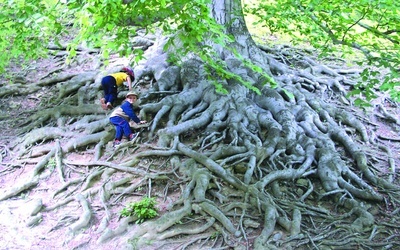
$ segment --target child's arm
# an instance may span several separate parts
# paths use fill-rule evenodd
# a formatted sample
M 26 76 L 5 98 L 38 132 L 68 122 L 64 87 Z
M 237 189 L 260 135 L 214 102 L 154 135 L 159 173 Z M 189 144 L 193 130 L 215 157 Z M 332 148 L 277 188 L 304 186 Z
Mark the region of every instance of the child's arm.
M 127 75 L 127 80 L 129 91 L 133 90 L 132 89 L 132 83 L 131 79 L 129 75 Z
M 135 123 L 139 123 L 141 122 L 140 120 L 135 113 L 132 106 L 129 102 L 125 101 L 121 106 L 121 107 L 125 114 L 129 116 L 129 118 L 135 122 Z

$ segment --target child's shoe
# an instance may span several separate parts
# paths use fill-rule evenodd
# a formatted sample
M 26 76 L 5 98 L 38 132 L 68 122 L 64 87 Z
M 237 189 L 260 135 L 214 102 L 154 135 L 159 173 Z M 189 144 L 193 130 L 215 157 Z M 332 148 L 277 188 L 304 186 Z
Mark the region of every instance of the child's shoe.
M 105 102 L 105 98 L 101 98 L 100 101 L 101 106 L 103 110 L 107 110 L 107 106 Z
M 106 105 L 106 109 L 113 109 L 113 107 L 111 103 L 109 101 Z
M 138 135 L 138 133 L 132 133 L 131 135 L 130 133 L 129 140 L 130 141 L 132 141 L 136 139 Z
M 114 148 L 121 144 L 121 141 L 116 139 L 115 141 L 114 139 L 113 146 Z

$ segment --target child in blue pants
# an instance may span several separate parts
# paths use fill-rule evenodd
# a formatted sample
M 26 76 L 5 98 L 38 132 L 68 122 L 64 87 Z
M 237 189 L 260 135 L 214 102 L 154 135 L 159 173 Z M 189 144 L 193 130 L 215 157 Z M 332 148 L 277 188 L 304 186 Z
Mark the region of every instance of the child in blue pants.
M 104 110 L 112 109 L 113 105 L 117 98 L 118 92 L 118 88 L 122 86 L 124 82 L 127 82 L 128 84 L 129 91 L 131 91 L 132 86 L 132 82 L 134 78 L 133 70 L 127 67 L 124 67 L 120 72 L 108 75 L 104 77 L 103 77 L 101 82 L 104 93 L 104 98 L 101 98 L 100 101 L 101 105 Z
M 111 114 L 109 119 L 111 123 L 115 126 L 116 132 L 114 146 L 119 145 L 123 136 L 127 137 L 129 141 L 136 138 L 137 134 L 134 133 L 133 134 L 129 124 L 130 119 L 139 124 L 147 123 L 146 121 L 142 121 L 138 118 L 133 109 L 133 103 L 137 101 L 137 94 L 134 92 L 127 92 L 126 99 L 122 105 L 114 110 Z

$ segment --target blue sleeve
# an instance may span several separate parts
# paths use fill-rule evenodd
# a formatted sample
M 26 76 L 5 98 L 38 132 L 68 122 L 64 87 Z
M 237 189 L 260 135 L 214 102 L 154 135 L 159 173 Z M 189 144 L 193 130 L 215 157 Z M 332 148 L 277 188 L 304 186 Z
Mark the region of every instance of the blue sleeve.
M 140 120 L 136 115 L 133 109 L 133 106 L 127 101 L 125 101 L 121 106 L 122 109 L 125 114 L 129 116 L 130 119 L 137 123 L 141 122 L 140 121 Z

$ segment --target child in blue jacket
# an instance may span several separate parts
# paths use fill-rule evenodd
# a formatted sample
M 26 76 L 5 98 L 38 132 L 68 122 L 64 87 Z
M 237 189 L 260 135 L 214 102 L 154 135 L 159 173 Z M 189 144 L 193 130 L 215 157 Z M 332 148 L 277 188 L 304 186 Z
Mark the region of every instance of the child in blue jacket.
M 133 103 L 137 101 L 137 97 L 138 97 L 137 93 L 133 92 L 127 92 L 126 99 L 121 106 L 115 109 L 111 114 L 109 119 L 111 123 L 115 126 L 116 132 L 114 146 L 119 145 L 124 134 L 128 139 L 130 141 L 136 138 L 137 133 L 133 133 L 130 127 L 129 122 L 131 120 L 138 124 L 143 124 L 147 121 L 142 121 L 138 118 L 133 109 Z

